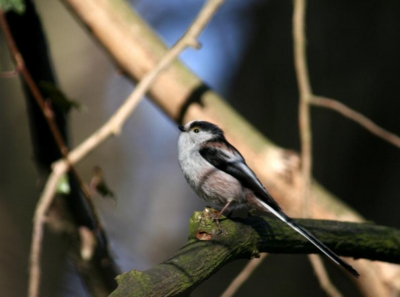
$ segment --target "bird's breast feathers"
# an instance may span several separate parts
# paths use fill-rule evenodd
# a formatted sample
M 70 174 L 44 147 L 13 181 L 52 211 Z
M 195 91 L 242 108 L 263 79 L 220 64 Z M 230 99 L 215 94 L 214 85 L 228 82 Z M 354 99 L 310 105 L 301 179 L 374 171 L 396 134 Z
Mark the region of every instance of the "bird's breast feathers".
M 242 187 L 236 178 L 218 169 L 205 160 L 197 150 L 181 151 L 179 157 L 179 159 L 181 168 L 187 181 L 201 198 L 215 205 L 224 205 L 228 201 L 236 200 L 239 201 L 244 200 Z

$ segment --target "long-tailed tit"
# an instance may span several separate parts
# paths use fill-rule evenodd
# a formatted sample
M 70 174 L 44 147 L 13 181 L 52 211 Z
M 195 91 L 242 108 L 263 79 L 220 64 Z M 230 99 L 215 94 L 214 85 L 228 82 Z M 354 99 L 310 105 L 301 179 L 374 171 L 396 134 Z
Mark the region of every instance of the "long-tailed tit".
M 359 276 L 358 272 L 347 263 L 340 258 L 324 244 L 308 231 L 284 213 L 280 207 L 261 183 L 255 174 L 247 165 L 244 159 L 237 149 L 230 144 L 225 138 L 222 130 L 214 124 L 204 121 L 192 121 L 183 126 L 179 126 L 181 132 L 178 142 L 179 160 L 180 166 L 187 181 L 197 194 L 199 196 L 211 205 L 221 209 L 216 219 L 220 217 L 224 211 L 244 206 L 270 212 L 303 236 L 319 249 L 334 262 L 343 267 L 355 277 Z

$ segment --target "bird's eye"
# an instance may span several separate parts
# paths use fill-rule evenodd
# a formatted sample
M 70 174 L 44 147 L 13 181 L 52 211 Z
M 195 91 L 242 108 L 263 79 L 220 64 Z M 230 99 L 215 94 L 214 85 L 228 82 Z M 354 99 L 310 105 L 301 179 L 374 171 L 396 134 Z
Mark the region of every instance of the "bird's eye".
M 194 129 L 193 130 L 194 133 L 199 133 L 201 131 L 197 128 L 196 128 Z

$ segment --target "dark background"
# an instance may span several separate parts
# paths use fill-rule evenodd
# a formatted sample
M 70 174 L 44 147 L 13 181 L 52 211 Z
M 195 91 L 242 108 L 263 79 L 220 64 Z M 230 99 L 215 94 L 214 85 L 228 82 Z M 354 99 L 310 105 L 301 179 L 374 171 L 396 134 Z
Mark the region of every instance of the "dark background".
M 184 181 L 176 161 L 177 126 L 148 101 L 143 101 L 127 123 L 120 137 L 109 140 L 77 166 L 88 181 L 94 164 L 104 169 L 108 182 L 118 196 L 117 204 L 109 200 L 96 199 L 116 259 L 122 270 L 144 270 L 168 258 L 186 241 L 188 220 L 192 212 L 204 208 L 204 203 L 194 195 Z M 229 0 L 201 36 L 203 47 L 200 51 L 188 50 L 181 56 L 185 63 L 209 85 L 224 96 L 235 108 L 270 139 L 284 148 L 299 150 L 298 121 L 298 94 L 294 70 L 291 29 L 292 1 Z M 400 38 L 400 1 L 331 1 L 311 0 L 307 8 L 307 52 L 311 84 L 315 94 L 336 99 L 355 109 L 390 131 L 400 134 L 399 68 Z M 382 225 L 399 227 L 400 153 L 398 149 L 376 137 L 333 111 L 312 107 L 314 173 L 315 179 L 368 219 Z M 31 236 L 33 211 L 42 185 L 33 162 L 26 109 L 18 78 L 2 78 L 0 82 L 0 152 L 2 159 L 0 186 L 0 290 L 7 296 L 24 296 L 26 291 L 28 256 Z M 76 22 L 59 1 L 35 0 L 46 31 L 56 72 L 63 90 L 86 106 L 86 112 L 72 112 L 70 119 L 70 137 L 73 144 L 80 143 L 112 114 L 132 90 L 132 84 L 117 73 L 104 51 Z M 306 256 L 270 255 L 236 296 L 323 296 Z M 201 7 L 201 1 L 152 1 L 132 1 L 132 5 L 151 25 L 169 45 L 177 40 Z M 43 296 L 87 296 L 69 261 L 58 262 L 66 244 L 47 233 L 44 251 Z M 192 296 L 218 296 L 248 261 L 237 261 L 225 267 L 195 291 Z M 337 268 L 326 263 L 334 281 L 345 296 L 358 296 L 352 284 Z M 0 34 L 0 66 L 2 71 L 13 68 L 2 34 Z

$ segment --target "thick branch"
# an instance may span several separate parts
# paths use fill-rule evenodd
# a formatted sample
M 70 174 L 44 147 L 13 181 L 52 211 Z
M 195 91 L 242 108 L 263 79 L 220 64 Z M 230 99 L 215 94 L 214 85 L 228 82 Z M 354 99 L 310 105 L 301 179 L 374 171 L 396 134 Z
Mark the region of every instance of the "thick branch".
M 188 243 L 183 247 L 170 259 L 144 272 L 133 270 L 121 275 L 117 279 L 119 285 L 116 291 L 112 293 L 111 297 L 128 296 L 176 296 L 177 294 L 188 293 L 223 266 L 236 259 L 246 259 L 259 256 L 260 252 L 276 253 L 299 254 L 319 253 L 316 247 L 285 224 L 274 218 L 262 217 L 252 217 L 234 220 L 226 219 L 221 221 L 223 233 L 218 235 L 218 229 L 212 219 L 207 216 L 208 209 L 204 212 L 197 212 L 192 216 L 190 224 L 190 235 Z M 339 255 L 349 257 L 400 263 L 400 231 L 392 228 L 365 223 L 356 223 L 303 219 L 298 221 L 330 247 Z

